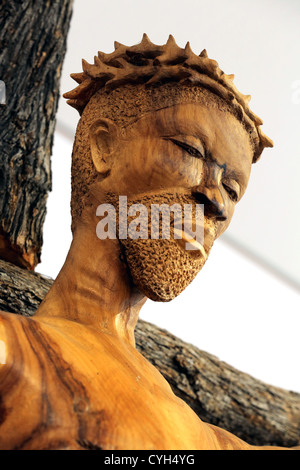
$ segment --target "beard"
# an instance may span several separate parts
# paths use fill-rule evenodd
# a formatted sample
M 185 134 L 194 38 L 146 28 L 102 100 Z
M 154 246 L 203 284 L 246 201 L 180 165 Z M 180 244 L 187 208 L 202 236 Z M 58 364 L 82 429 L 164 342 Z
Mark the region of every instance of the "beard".
M 174 217 L 171 212 L 170 225 L 170 239 L 161 238 L 162 230 L 159 226 L 159 239 L 151 239 L 151 223 L 148 229 L 148 238 L 139 238 L 135 239 L 129 238 L 119 240 L 131 278 L 135 286 L 145 295 L 153 301 L 167 302 L 178 296 L 193 280 L 203 267 L 215 239 L 215 223 L 210 219 L 204 216 L 204 238 L 202 251 L 196 250 L 186 250 L 184 241 L 174 239 Z M 194 218 L 197 200 L 189 194 L 165 192 L 157 195 L 149 194 L 133 200 L 128 199 L 128 205 L 135 204 L 143 204 L 151 214 L 151 204 L 166 204 L 170 206 L 175 203 L 181 206 L 183 215 L 184 204 L 192 205 Z M 117 214 L 117 221 L 119 218 L 118 205 L 114 203 Z M 133 218 L 128 217 L 127 221 L 129 226 Z

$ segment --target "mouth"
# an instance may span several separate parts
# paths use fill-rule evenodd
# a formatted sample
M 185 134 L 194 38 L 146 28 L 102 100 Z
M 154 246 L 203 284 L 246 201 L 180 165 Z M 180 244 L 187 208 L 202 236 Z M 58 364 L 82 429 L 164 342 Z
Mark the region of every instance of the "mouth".
M 174 227 L 174 238 L 182 250 L 183 249 L 193 257 L 202 257 L 206 262 L 211 248 L 214 242 L 215 238 L 216 231 L 216 227 L 212 220 L 206 218 L 200 222 L 198 220 L 192 219 L 185 220 L 184 228 L 178 228 Z M 186 229 L 188 226 L 188 230 Z
M 174 229 L 174 238 L 176 233 L 177 237 L 179 238 L 175 240 L 178 241 L 179 245 L 182 246 L 182 241 L 184 241 L 184 247 L 186 251 L 196 252 L 194 254 L 202 255 L 202 257 L 206 260 L 208 256 L 202 243 L 201 243 L 189 234 L 182 230 Z

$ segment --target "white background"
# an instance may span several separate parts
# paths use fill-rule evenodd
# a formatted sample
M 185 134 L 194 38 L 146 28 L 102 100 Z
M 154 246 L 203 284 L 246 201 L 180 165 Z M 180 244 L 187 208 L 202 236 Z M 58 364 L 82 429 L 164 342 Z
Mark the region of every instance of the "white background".
M 166 329 L 236 367 L 268 383 L 300 392 L 299 356 L 300 300 L 299 198 L 300 149 L 299 138 L 300 110 L 300 2 L 296 0 L 230 0 L 226 2 L 219 0 L 153 1 L 134 0 L 102 2 L 94 0 L 75 0 L 74 11 L 62 79 L 62 93 L 71 89 L 76 85 L 69 77 L 69 73 L 81 71 L 81 57 L 91 62 L 97 51 L 112 52 L 114 40 L 130 45 L 138 43 L 144 31 L 157 44 L 165 43 L 169 34 L 173 34 L 179 46 L 184 47 L 188 40 L 194 52 L 199 53 L 205 47 L 210 57 L 215 58 L 226 73 L 236 73 L 235 83 L 241 92 L 252 95 L 251 108 L 266 122 L 262 130 L 274 140 L 275 147 L 264 151 L 262 158 L 253 168 L 247 193 L 239 204 L 231 226 L 223 237 L 217 241 L 205 266 L 193 283 L 174 302 L 163 304 L 148 301 L 142 310 L 141 317 Z M 64 261 L 71 240 L 70 225 L 70 167 L 72 143 L 78 117 L 75 110 L 68 107 L 62 98 L 60 103 L 52 164 L 53 178 L 53 191 L 49 198 L 44 234 L 42 262 L 36 270 L 52 277 L 56 276 Z

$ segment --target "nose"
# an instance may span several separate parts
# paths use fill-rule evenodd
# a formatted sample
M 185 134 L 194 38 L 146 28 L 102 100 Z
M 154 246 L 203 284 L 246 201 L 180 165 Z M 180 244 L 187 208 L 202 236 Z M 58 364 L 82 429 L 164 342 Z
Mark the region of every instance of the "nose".
M 208 185 L 204 183 L 192 189 L 192 193 L 199 203 L 204 205 L 204 214 L 207 216 L 216 218 L 219 221 L 223 221 L 227 220 L 227 216 L 225 208 L 225 204 L 220 190 L 216 184 L 212 184 Z

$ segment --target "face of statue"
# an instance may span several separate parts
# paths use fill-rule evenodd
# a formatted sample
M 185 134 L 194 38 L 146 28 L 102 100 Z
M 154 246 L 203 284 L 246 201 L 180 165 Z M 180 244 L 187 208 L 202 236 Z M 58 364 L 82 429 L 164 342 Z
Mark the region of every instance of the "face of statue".
M 133 239 L 120 240 L 133 281 L 140 290 L 153 300 L 168 301 L 177 296 L 194 278 L 204 264 L 215 239 L 226 230 L 232 217 L 236 203 L 240 200 L 246 189 L 250 174 L 253 152 L 247 132 L 232 114 L 215 108 L 197 104 L 181 104 L 143 115 L 120 133 L 112 123 L 99 121 L 91 132 L 91 149 L 94 163 L 99 172 L 109 167 L 109 175 L 100 183 L 103 190 L 118 195 L 126 195 L 129 203 L 143 203 L 147 208 L 152 204 L 193 204 L 204 204 L 204 250 L 187 250 L 181 240 L 169 239 Z

